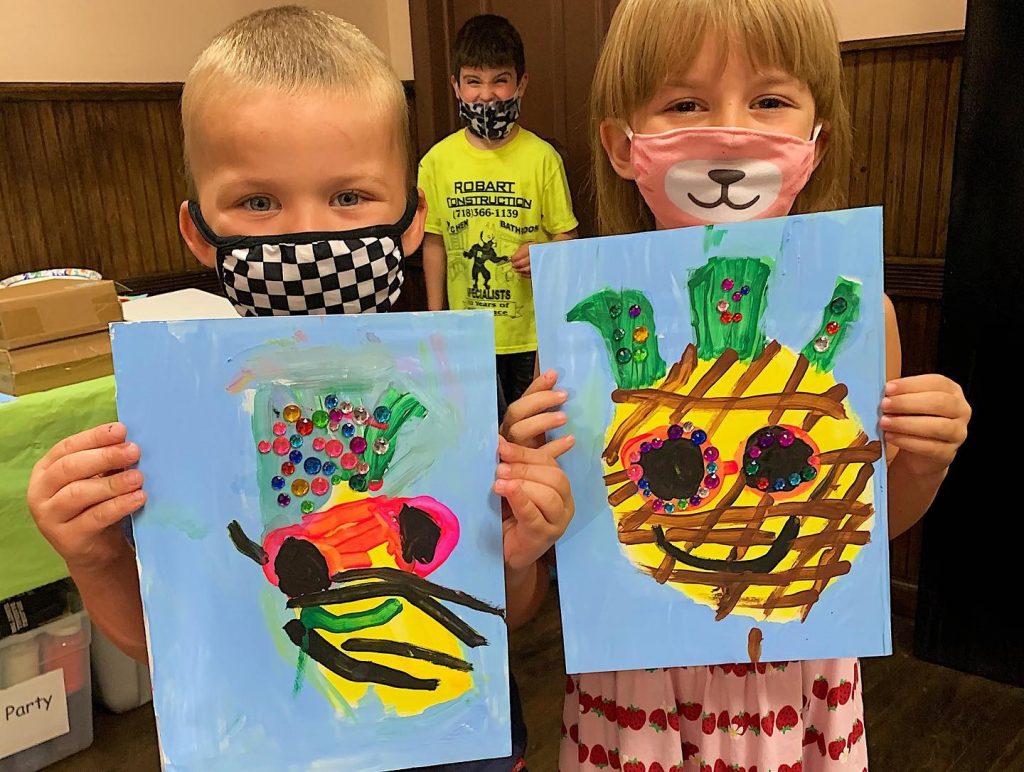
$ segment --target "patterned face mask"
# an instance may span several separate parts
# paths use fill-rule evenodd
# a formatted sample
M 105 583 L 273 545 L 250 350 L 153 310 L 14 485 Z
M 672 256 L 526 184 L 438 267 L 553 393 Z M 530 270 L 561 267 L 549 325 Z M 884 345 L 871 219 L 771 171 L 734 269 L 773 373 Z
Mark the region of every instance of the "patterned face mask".
M 487 102 L 466 102 L 459 98 L 459 117 L 466 122 L 470 132 L 479 137 L 491 141 L 501 140 L 507 137 L 520 114 L 521 96 L 518 92 L 510 99 Z
M 411 224 L 417 209 L 418 197 L 413 190 L 402 218 L 392 225 L 377 225 L 344 231 L 312 232 L 265 236 L 217 236 L 205 221 L 196 201 L 189 201 L 189 213 L 201 236 L 217 250 L 217 271 L 228 298 L 240 315 L 251 316 L 368 313 L 389 311 L 399 296 L 403 282 L 401 237 Z

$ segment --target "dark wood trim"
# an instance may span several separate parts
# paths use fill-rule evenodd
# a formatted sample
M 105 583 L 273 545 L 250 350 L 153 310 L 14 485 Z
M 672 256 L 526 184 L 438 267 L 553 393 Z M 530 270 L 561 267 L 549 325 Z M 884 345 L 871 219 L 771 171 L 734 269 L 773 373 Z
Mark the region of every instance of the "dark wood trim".
M 947 31 L 848 41 L 840 43 L 841 53 L 896 48 L 904 48 L 928 45 L 962 43 L 964 39 L 964 30 L 952 30 Z
M 894 256 L 885 256 L 885 288 L 888 295 L 933 300 L 941 300 L 943 294 L 944 274 L 944 258 L 918 258 Z
M 78 83 L 65 82 L 38 83 L 0 82 L 0 101 L 54 101 L 58 102 L 75 101 L 175 101 L 180 100 L 183 84 L 179 82 L 153 83 Z
M 918 591 L 917 584 L 892 576 L 890 581 L 891 591 L 891 610 L 894 615 L 910 619 L 914 618 L 916 611 Z
M 215 270 L 205 269 L 195 271 L 175 272 L 145 275 L 125 278 L 121 283 L 134 293 L 153 295 L 188 288 L 199 289 L 219 295 L 223 295 L 221 284 Z

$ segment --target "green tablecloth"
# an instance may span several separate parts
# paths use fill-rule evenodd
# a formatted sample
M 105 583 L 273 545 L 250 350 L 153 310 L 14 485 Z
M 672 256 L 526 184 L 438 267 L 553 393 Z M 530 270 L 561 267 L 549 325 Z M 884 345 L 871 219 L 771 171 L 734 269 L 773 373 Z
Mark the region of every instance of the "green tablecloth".
M 26 489 L 32 467 L 56 442 L 70 435 L 99 424 L 116 420 L 114 380 L 111 376 L 18 398 L 12 402 L 0 403 L 0 600 L 68 576 L 66 566 L 38 532 L 26 505 Z

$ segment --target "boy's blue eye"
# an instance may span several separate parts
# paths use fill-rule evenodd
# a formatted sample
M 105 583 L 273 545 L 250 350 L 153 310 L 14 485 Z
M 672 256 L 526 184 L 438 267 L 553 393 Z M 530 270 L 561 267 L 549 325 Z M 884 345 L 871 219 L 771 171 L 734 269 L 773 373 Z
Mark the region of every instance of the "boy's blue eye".
M 357 205 L 361 199 L 359 194 L 353 191 L 346 191 L 340 193 L 335 196 L 335 200 L 339 206 L 346 207 Z
M 244 206 L 254 212 L 265 212 L 269 211 L 273 208 L 273 204 L 270 198 L 265 196 L 254 196 L 242 202 Z

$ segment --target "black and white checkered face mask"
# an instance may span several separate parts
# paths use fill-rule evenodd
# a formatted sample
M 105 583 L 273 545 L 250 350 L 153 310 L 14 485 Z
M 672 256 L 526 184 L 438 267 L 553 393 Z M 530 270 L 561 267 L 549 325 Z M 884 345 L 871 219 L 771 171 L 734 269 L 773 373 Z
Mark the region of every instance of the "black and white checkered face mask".
M 404 279 L 401 238 L 415 216 L 418 199 L 412 193 L 400 221 L 390 225 L 377 225 L 347 231 L 298 233 L 269 236 L 217 236 L 205 221 L 196 201 L 189 201 L 189 213 L 201 236 L 217 250 L 217 271 L 228 297 L 241 316 L 259 316 L 368 313 L 389 311 L 399 296 Z
M 507 136 L 520 115 L 521 95 L 518 93 L 509 99 L 486 102 L 464 102 L 460 97 L 459 102 L 459 115 L 467 124 L 468 129 L 476 136 L 491 141 L 503 139 Z

